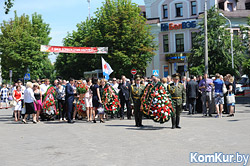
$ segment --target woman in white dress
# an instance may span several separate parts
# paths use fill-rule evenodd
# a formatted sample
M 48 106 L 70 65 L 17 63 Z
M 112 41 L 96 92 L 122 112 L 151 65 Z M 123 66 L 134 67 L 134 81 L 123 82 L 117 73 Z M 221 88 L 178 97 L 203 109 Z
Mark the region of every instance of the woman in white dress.
M 22 107 L 21 98 L 22 100 L 22 95 L 21 86 L 16 86 L 16 90 L 13 91 L 14 108 L 15 121 L 19 121 L 20 119 L 20 114 Z
M 90 88 L 90 87 L 92 84 L 92 83 L 91 79 L 87 79 L 86 82 L 87 80 L 87 84 L 88 90 L 85 94 L 84 100 L 85 102 L 87 117 L 87 122 L 92 121 L 92 115 L 91 113 L 93 108 L 92 99 L 92 92 Z

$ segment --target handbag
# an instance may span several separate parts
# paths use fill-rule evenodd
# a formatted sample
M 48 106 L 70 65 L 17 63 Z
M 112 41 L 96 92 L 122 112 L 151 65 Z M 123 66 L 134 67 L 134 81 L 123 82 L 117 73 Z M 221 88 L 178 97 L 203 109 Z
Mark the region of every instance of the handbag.
M 9 96 L 8 99 L 8 101 L 12 101 L 13 100 L 12 96 Z
M 14 108 L 17 104 L 17 102 L 15 100 L 13 103 Z
M 235 103 L 235 94 L 234 96 L 231 92 L 230 94 L 232 95 L 229 95 L 229 92 L 227 96 L 226 95 L 227 103 L 230 104 Z
M 100 114 L 104 114 L 104 109 L 103 105 L 97 109 L 99 115 Z
M 21 111 L 21 114 L 25 114 L 26 112 L 26 108 L 24 106 Z
M 222 87 L 223 94 L 227 93 L 227 89 L 225 84 L 223 82 L 223 89 Z

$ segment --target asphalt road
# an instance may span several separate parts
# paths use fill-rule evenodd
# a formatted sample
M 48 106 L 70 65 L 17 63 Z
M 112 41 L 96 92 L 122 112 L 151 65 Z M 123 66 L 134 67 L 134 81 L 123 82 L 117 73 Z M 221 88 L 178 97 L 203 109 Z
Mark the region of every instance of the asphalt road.
M 200 114 L 188 116 L 186 111 L 182 113 L 181 122 L 182 129 L 178 129 L 172 130 L 170 121 L 164 124 L 159 124 L 147 119 L 142 120 L 145 127 L 140 128 L 134 127 L 134 120 L 110 120 L 103 124 L 97 123 L 88 123 L 84 120 L 78 121 L 74 124 L 70 124 L 56 121 L 41 122 L 37 124 L 16 122 L 13 121 L 11 109 L 5 110 L 0 110 L 0 166 L 28 165 L 37 166 L 95 166 L 152 166 L 157 165 L 161 166 L 212 165 L 243 165 L 243 163 L 237 164 L 232 164 L 228 163 L 224 164 L 206 163 L 200 164 L 190 163 L 190 152 L 197 152 L 200 154 L 212 154 L 216 152 L 221 152 L 225 154 L 234 154 L 238 152 L 242 154 L 250 154 L 250 104 L 237 104 L 235 117 L 211 118 L 207 117 L 205 118 Z M 246 165 L 250 165 L 250 162 Z

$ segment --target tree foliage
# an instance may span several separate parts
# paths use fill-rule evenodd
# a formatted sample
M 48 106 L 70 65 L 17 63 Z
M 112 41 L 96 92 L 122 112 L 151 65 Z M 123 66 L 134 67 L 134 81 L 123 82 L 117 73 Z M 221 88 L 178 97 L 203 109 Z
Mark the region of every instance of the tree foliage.
M 232 69 L 231 45 L 231 38 L 229 29 L 227 29 L 226 22 L 225 18 L 221 17 L 217 9 L 213 8 L 208 11 L 208 19 L 207 23 L 208 27 L 208 66 L 209 74 L 219 73 L 224 75 L 229 73 L 236 76 L 242 72 L 242 63 L 246 57 L 246 53 L 249 46 L 248 34 L 247 33 L 246 28 L 242 27 L 240 31 L 239 36 L 234 36 L 233 44 L 234 52 L 234 69 Z M 199 73 L 204 73 L 204 57 L 205 49 L 204 44 L 205 46 L 204 29 L 204 17 L 200 25 L 200 31 L 194 40 L 192 51 L 192 56 L 189 57 L 189 69 L 193 75 L 192 71 L 199 69 Z
M 146 20 L 140 13 L 140 8 L 129 0 L 106 0 L 102 7 L 95 12 L 95 18 L 88 19 L 80 24 L 77 25 L 77 30 L 67 36 L 64 41 L 64 45 L 69 46 L 81 46 L 104 47 L 108 47 L 109 49 L 108 55 L 103 55 L 103 58 L 110 64 L 114 71 L 112 75 L 118 77 L 123 74 L 129 77 L 131 76 L 130 71 L 134 67 L 140 74 L 144 74 L 148 63 L 154 55 L 155 45 L 153 42 L 153 37 L 150 33 L 150 29 L 146 24 Z M 64 54 L 60 54 L 58 57 L 55 65 L 58 72 L 67 76 L 67 77 L 72 76 L 78 78 L 83 75 L 83 71 L 88 71 L 96 69 L 101 69 L 101 55 Z
M 246 59 L 243 63 L 243 68 L 244 74 L 247 74 L 250 79 L 250 46 L 249 48 L 250 43 L 249 45 L 250 42 L 246 43 L 247 46 L 248 44 L 248 52 L 247 61 Z M 250 27 L 250 17 L 248 17 L 248 22 L 247 22 Z M 248 31 L 244 31 L 247 33 L 245 34 L 246 36 L 250 34 L 246 32 Z M 248 30 L 250 30 L 249 28 Z
M 5 14 L 8 14 L 10 10 L 10 8 L 14 7 L 13 6 L 13 1 L 15 0 L 5 0 L 4 5 Z
M 3 78 L 6 79 L 9 77 L 9 70 L 12 70 L 13 74 L 13 79 L 23 78 L 28 69 L 30 70 L 31 78 L 34 79 L 47 77 L 51 77 L 50 76 L 53 70 L 53 66 L 48 58 L 48 54 L 40 52 L 40 44 L 48 45 L 51 38 L 49 37 L 50 29 L 48 24 L 44 23 L 42 16 L 35 13 L 31 16 L 31 21 L 29 16 L 24 14 L 22 16 L 18 17 L 16 13 L 14 19 L 10 19 L 9 21 L 5 21 L 1 24 L 0 45 L 1 58 L 2 74 Z

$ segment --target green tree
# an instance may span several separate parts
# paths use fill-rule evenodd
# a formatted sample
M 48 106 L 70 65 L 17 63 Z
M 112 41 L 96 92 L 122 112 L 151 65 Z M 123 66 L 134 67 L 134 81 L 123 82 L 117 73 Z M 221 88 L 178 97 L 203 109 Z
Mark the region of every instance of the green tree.
M 248 48 L 248 52 L 247 61 L 246 59 L 243 63 L 243 68 L 244 74 L 247 74 L 250 79 L 250 50 L 249 45 L 250 41 L 248 39 L 248 43 L 246 43 L 246 44 Z M 250 27 L 250 17 L 248 17 L 248 22 L 247 22 Z M 248 31 L 245 30 L 245 36 L 249 35 Z M 249 28 L 248 30 L 250 30 Z
M 95 12 L 95 17 L 82 23 L 77 25 L 78 29 L 74 32 L 66 37 L 64 41 L 64 45 L 104 47 L 108 47 L 109 49 L 108 55 L 102 55 L 105 60 L 110 64 L 114 71 L 112 75 L 118 77 L 124 74 L 129 77 L 131 76 L 130 71 L 132 68 L 136 68 L 139 74 L 144 74 L 148 64 L 154 55 L 155 45 L 153 42 L 153 37 L 150 33 L 150 27 L 146 25 L 146 20 L 140 13 L 140 8 L 129 0 L 106 0 L 102 7 Z M 58 57 L 56 64 L 56 68 L 59 73 L 64 73 L 68 71 L 70 75 L 74 74 L 77 79 L 85 71 L 101 68 L 101 56 L 97 55 L 91 55 L 63 54 Z M 70 70 L 61 69 L 61 65 L 68 65 L 63 67 L 65 67 Z M 75 69 L 70 69 L 73 65 Z M 77 72 L 72 73 L 72 70 Z
M 242 67 L 242 63 L 246 56 L 247 46 L 248 39 L 242 37 L 245 32 L 244 27 L 241 27 L 241 31 L 239 36 L 235 37 L 233 42 L 234 52 L 234 69 L 232 69 L 231 46 L 230 33 L 227 25 L 225 27 L 226 21 L 223 17 L 219 16 L 219 11 L 215 9 L 217 8 L 213 8 L 208 11 L 208 19 L 207 23 L 208 27 L 208 65 L 209 73 L 212 74 L 219 73 L 224 75 L 228 73 L 236 76 L 240 74 Z M 192 71 L 199 69 L 199 73 L 204 72 L 204 55 L 205 51 L 204 44 L 205 43 L 204 38 L 204 17 L 203 20 L 200 24 L 200 31 L 196 37 L 194 41 L 192 51 L 192 55 L 188 58 L 189 64 L 189 69 L 193 75 Z
M 88 54 L 70 54 L 66 53 L 64 54 L 59 54 L 56 60 L 55 67 L 57 71 L 57 74 L 63 76 L 66 80 L 70 77 L 74 77 L 74 78 L 78 79 L 82 77 L 84 72 L 87 71 L 91 71 L 95 69 L 100 69 L 101 67 L 100 55 Z M 99 45 L 93 42 L 92 37 L 92 33 L 94 25 L 94 19 L 89 20 L 88 18 L 87 20 L 79 24 L 77 24 L 77 30 L 72 32 L 70 35 L 69 33 L 65 39 L 64 37 L 64 46 L 86 47 L 96 46 Z
M 24 14 L 21 16 L 19 18 L 15 12 L 15 18 L 8 21 L 4 21 L 1 25 L 0 44 L 1 59 L 2 73 L 3 78 L 6 79 L 9 77 L 9 70 L 12 70 L 13 74 L 13 79 L 22 78 L 29 68 L 32 80 L 39 78 L 50 77 L 53 70 L 53 66 L 48 58 L 48 53 L 44 53 L 40 52 L 40 46 L 41 44 L 45 45 L 49 44 L 50 39 L 49 35 L 50 31 L 49 25 L 43 22 L 42 16 L 35 13 L 31 16 L 31 21 L 29 16 Z

